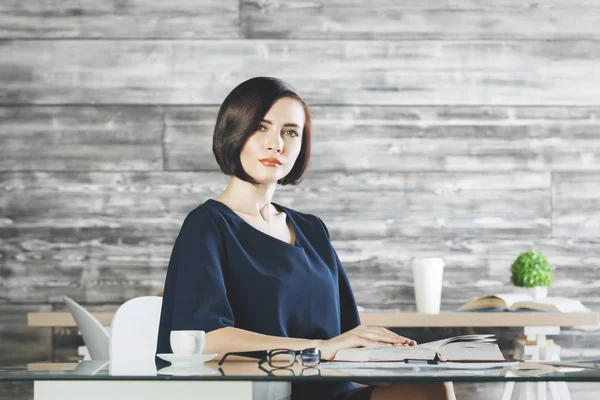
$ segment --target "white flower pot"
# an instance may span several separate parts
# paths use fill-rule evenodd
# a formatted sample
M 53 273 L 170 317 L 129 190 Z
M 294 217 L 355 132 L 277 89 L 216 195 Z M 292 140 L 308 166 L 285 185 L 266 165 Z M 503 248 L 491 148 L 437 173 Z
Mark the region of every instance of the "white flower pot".
M 518 287 L 518 292 L 528 294 L 537 300 L 545 299 L 547 297 L 548 289 L 547 287 L 542 287 L 539 286 L 531 288 L 526 288 Z

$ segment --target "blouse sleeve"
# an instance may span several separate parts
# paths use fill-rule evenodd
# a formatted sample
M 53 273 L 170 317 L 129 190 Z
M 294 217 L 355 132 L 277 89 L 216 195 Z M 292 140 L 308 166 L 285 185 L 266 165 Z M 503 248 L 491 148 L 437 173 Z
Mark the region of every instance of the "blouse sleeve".
M 214 221 L 205 210 L 195 210 L 186 217 L 173 248 L 166 277 L 160 323 L 158 349 L 165 351 L 170 348 L 168 339 L 171 330 L 203 330 L 207 332 L 220 328 L 234 325 L 233 313 L 228 299 L 223 270 L 225 255 L 224 244 L 220 233 Z
M 336 252 L 331 243 L 329 231 L 323 221 L 319 217 L 318 219 L 324 229 L 336 262 L 338 275 L 338 280 L 340 304 L 340 318 L 341 324 L 340 329 L 341 333 L 348 331 L 360 325 L 361 324 L 357 306 L 355 300 L 350 283 L 340 260 Z

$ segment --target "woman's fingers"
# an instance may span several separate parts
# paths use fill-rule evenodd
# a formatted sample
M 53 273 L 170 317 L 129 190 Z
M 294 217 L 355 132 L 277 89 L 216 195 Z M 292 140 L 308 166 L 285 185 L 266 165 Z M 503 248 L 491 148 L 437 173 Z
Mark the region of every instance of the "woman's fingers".
M 372 327 L 361 325 L 355 329 L 357 334 L 366 336 L 367 338 L 389 344 L 400 345 L 412 346 L 416 345 L 416 341 L 397 334 L 385 328 L 381 327 Z
M 401 336 L 400 336 L 389 330 L 382 327 L 380 327 L 360 326 L 357 332 L 361 332 L 382 335 L 380 336 L 388 337 L 391 339 L 401 339 Z
M 374 329 L 379 331 L 383 333 L 399 339 L 402 339 L 411 340 L 403 336 L 399 335 L 394 332 L 383 327 L 370 327 L 370 329 Z
M 391 343 L 409 344 L 411 340 L 411 339 L 405 337 L 397 334 L 385 328 L 381 327 L 374 327 L 373 329 L 377 332 L 391 339 Z
M 384 328 L 381 328 L 395 337 L 401 342 L 408 344 L 411 342 L 417 343 L 411 339 L 397 334 L 391 331 Z
M 373 331 L 365 331 L 358 333 L 358 336 L 362 337 L 369 340 L 376 342 L 379 344 L 405 345 L 409 345 L 409 341 L 404 338 L 399 338 L 395 336 L 386 335 L 379 332 Z
M 344 343 L 340 348 L 348 348 L 363 347 L 376 345 L 380 345 L 385 344 L 379 341 L 371 339 L 365 336 L 358 334 L 354 334 L 347 337 Z

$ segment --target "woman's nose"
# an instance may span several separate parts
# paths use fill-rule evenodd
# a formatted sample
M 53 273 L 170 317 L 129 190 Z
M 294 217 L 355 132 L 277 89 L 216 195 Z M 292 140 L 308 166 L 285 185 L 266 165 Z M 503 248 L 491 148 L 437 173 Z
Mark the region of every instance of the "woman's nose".
M 268 149 L 269 151 L 273 151 L 279 154 L 280 153 L 282 152 L 282 147 L 278 146 L 269 146 Z
M 280 136 L 280 135 L 276 133 L 274 134 L 270 133 L 272 134 L 267 135 L 267 146 L 268 150 L 274 151 L 281 152 L 283 147 L 283 140 Z

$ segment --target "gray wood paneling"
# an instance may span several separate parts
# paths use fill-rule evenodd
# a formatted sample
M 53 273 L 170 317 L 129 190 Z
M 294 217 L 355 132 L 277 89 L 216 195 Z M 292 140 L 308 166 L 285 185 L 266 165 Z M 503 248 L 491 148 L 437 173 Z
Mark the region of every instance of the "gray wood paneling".
M 0 4 L 0 38 L 148 38 L 160 39 L 177 38 L 201 38 L 220 39 L 241 37 L 240 23 L 244 33 L 248 38 L 371 39 L 402 39 L 427 38 L 460 39 L 583 39 L 598 38 L 598 3 L 591 1 L 579 1 L 573 2 L 555 1 L 539 3 L 508 0 L 493 2 L 470 1 L 462 2 L 408 1 L 399 2 L 380 0 L 367 2 L 355 1 L 316 1 L 300 4 L 291 0 L 272 2 L 257 1 L 161 0 L 150 2 L 139 0 L 123 2 L 81 0 L 24 2 L 17 0 L 8 0 Z
M 579 171 L 600 170 L 600 109 L 581 107 L 497 107 L 355 106 L 312 106 L 313 125 L 311 171 L 454 171 L 497 171 L 528 170 L 537 171 L 560 170 Z M 219 170 L 212 152 L 212 137 L 218 107 L 169 107 L 165 109 L 165 168 L 169 170 Z
M 132 297 L 155 293 L 162 288 L 172 244 L 187 212 L 222 191 L 228 179 L 218 171 L 210 146 L 218 106 L 233 87 L 250 76 L 278 76 L 295 85 L 307 100 L 315 118 L 311 172 L 300 186 L 279 189 L 273 201 L 320 216 L 326 222 L 361 306 L 414 310 L 414 296 L 408 264 L 414 256 L 443 256 L 446 262 L 442 308 L 449 311 L 472 296 L 510 290 L 508 266 L 520 252 L 531 248 L 542 251 L 557 268 L 551 294 L 578 298 L 595 311 L 600 311 L 600 288 L 599 139 L 600 3 L 595 0 L 528 2 L 505 0 L 394 1 L 390 0 L 300 3 L 289 1 L 132 0 L 123 2 L 80 0 L 23 2 L 10 0 L 0 3 L 0 40 L 0 67 L 0 362 L 17 361 L 46 359 L 51 331 L 25 329 L 25 312 L 62 306 L 61 295 L 68 294 L 91 309 L 109 309 Z M 557 340 L 567 357 L 598 356 L 599 331 L 566 328 Z M 81 341 L 72 330 L 55 331 L 56 355 L 72 357 Z M 459 398 L 482 398 L 499 388 L 471 384 L 458 386 Z M 0 385 L 0 397 L 12 398 L 24 388 L 21 398 L 31 398 L 31 387 Z M 595 393 L 583 385 L 571 385 L 575 398 L 595 398 Z M 505 352 L 517 331 L 496 329 Z M 457 331 L 410 331 L 420 337 L 456 335 Z
M 165 230 L 158 226 L 154 229 L 147 226 L 144 230 L 134 231 L 126 229 L 87 228 L 84 235 L 79 228 L 55 230 L 45 229 L 21 229 L 18 234 L 0 228 L 0 246 L 3 250 L 3 261 L 0 265 L 0 269 L 3 273 L 2 288 L 2 301 L 36 302 L 62 302 L 62 295 L 68 295 L 81 302 L 87 303 L 91 302 L 119 304 L 133 297 L 144 295 L 154 295 L 162 290 L 171 250 L 179 229 Z
M 261 40 L 183 41 L 80 40 L 74 41 L 29 40 L 0 42 L 0 104 L 60 104 L 64 103 L 135 104 L 220 104 L 228 92 L 241 81 L 254 76 L 276 76 L 289 81 L 300 89 L 309 103 L 332 104 L 408 105 L 413 104 L 442 105 L 597 105 L 598 97 L 596 89 L 600 84 L 600 47 L 596 41 L 272 41 Z
M 205 170 L 220 171 L 212 151 L 212 139 L 219 106 L 180 106 L 178 107 L 164 107 L 165 130 L 164 141 L 164 157 L 166 170 Z
M 299 187 L 283 187 L 275 199 L 301 211 L 318 214 L 328 219 L 332 232 L 344 238 L 386 237 L 391 235 L 422 236 L 469 233 L 483 233 L 546 234 L 550 229 L 550 175 L 546 173 L 523 172 L 486 174 L 482 173 L 327 173 L 311 173 Z M 0 222 L 0 227 L 32 228 L 37 227 L 89 227 L 124 228 L 162 226 L 179 226 L 183 215 L 209 197 L 216 197 L 224 189 L 228 178 L 221 173 L 199 172 L 172 172 L 125 173 L 77 172 L 62 173 L 42 172 L 7 172 L 0 174 L 0 189 L 4 194 L 0 201 L 3 218 Z
M 316 214 L 326 219 L 333 236 L 345 238 L 377 238 L 395 236 L 437 236 L 444 235 L 509 233 L 514 234 L 544 234 L 550 231 L 549 174 L 524 172 L 488 174 L 468 173 L 420 173 L 315 173 L 309 176 L 299 188 L 283 188 L 278 196 L 282 202 L 300 210 Z
M 36 304 L 27 305 L 19 304 L 0 304 L 0 366 L 4 366 L 21 363 L 27 361 L 33 361 L 48 360 L 51 358 L 52 345 L 52 338 L 51 331 L 47 329 L 30 328 L 26 326 L 27 316 L 27 312 L 38 312 L 51 311 L 51 306 L 42 304 Z M 4 288 L 2 288 L 2 303 L 6 301 Z M 2 279 L 0 283 L 1 288 L 5 278 L 2 274 Z
M 163 168 L 162 149 L 163 121 L 160 109 L 152 107 L 75 107 L 66 106 L 62 107 L 0 107 L 0 170 L 155 170 Z
M 598 15 L 600 7 L 596 1 L 545 1 L 541 2 L 509 0 L 491 1 L 407 1 L 377 0 L 373 1 L 321 0 L 299 3 L 293 0 L 267 1 L 255 1 L 241 0 L 241 19 L 244 32 L 248 38 L 299 39 L 444 39 L 568 39 L 581 39 L 598 38 L 600 33 L 597 27 L 600 21 Z
M 552 214 L 553 226 L 552 231 L 553 235 L 561 235 L 577 237 L 600 237 L 600 175 L 596 173 L 574 173 L 562 172 L 552 174 L 552 192 L 553 210 Z M 599 264 L 599 258 L 589 262 Z
M 240 37 L 238 0 L 156 0 L 152 1 L 140 0 L 115 1 L 105 0 L 63 0 L 59 1 L 47 0 L 34 1 L 4 0 L 0 4 L 0 38 L 156 38 L 204 38 L 219 39 Z
M 576 170 L 587 171 L 600 169 L 600 122 L 596 117 L 600 112 L 597 108 L 575 107 L 451 107 L 315 106 L 310 109 L 314 117 L 311 171 L 439 171 Z M 16 107 L 0 107 L 0 170 L 162 170 L 162 139 L 163 133 L 166 170 L 219 171 L 212 153 L 212 134 L 218 108 L 214 106 L 180 107 L 110 106 L 22 106 Z
M 561 329 L 561 334 L 555 338 L 556 343 L 561 346 L 561 357 L 566 359 L 581 358 L 600 358 L 600 348 L 597 346 L 600 341 L 600 330 L 596 327 L 589 327 L 586 329 L 579 329 L 575 328 Z
M 0 381 L 0 400 L 33 400 L 33 382 L 29 381 Z
M 172 244 L 186 214 L 207 198 L 215 198 L 225 186 L 226 176 L 220 173 L 109 173 L 91 172 L 85 173 L 9 172 L 0 174 L 0 212 L 0 243 L 4 253 L 5 297 L 8 301 L 33 302 L 59 298 L 66 290 L 88 301 L 120 301 L 142 294 L 151 294 L 160 289 Z M 518 173 L 497 174 L 421 173 L 369 174 L 314 173 L 298 187 L 282 188 L 275 200 L 298 210 L 321 215 L 335 240 L 413 237 L 425 242 L 425 237 L 444 237 L 454 235 L 546 235 L 549 230 L 549 173 Z M 370 269 L 371 279 L 385 279 Z M 385 248 L 377 247 L 373 254 L 385 254 Z M 378 266 L 385 266 L 385 261 L 378 261 Z M 358 244 L 368 248 L 368 243 Z
M 473 236 L 448 235 L 443 237 L 425 237 L 351 240 L 334 238 L 333 244 L 347 272 L 359 304 L 366 308 L 397 307 L 407 311 L 415 308 L 411 273 L 409 268 L 411 257 L 442 256 L 446 262 L 443 309 L 450 310 L 472 297 L 497 292 L 513 291 L 509 281 L 509 266 L 520 253 L 532 248 L 544 252 L 556 269 L 556 278 L 550 290 L 551 295 L 579 297 L 589 308 L 600 311 L 598 267 L 594 261 L 599 257 L 600 241 L 587 239 L 576 241 L 570 238 L 548 238 L 541 236 L 517 237 L 513 235 Z M 45 238 L 41 233 L 21 232 L 19 236 L 8 237 L 0 240 L 4 253 L 3 301 L 35 302 L 50 301 L 59 302 L 65 293 L 82 302 L 118 304 L 132 297 L 154 294 L 162 289 L 171 249 L 179 228 L 159 234 L 153 231 L 133 233 L 125 230 L 98 230 L 88 229 L 85 240 L 80 238 L 78 229 L 64 230 L 63 236 L 51 235 Z
M 374 240 L 348 240 L 334 239 L 333 244 L 337 251 L 351 282 L 358 304 L 367 308 L 377 308 L 396 307 L 407 311 L 414 310 L 414 295 L 410 262 L 413 257 L 425 257 L 438 256 L 444 258 L 445 264 L 442 309 L 450 311 L 470 298 L 495 293 L 514 292 L 510 282 L 510 266 L 521 252 L 533 249 L 543 252 L 555 267 L 555 280 L 550 290 L 550 295 L 578 298 L 593 310 L 600 310 L 600 300 L 596 297 L 600 286 L 597 265 L 592 261 L 600 256 L 600 240 L 575 240 L 568 238 L 526 237 L 518 238 L 512 235 L 496 236 L 462 236 L 450 234 L 442 238 L 402 237 Z
M 222 192 L 227 182 L 227 177 L 221 173 L 185 172 L 176 173 L 160 172 L 119 173 L 115 172 L 0 172 L 0 211 L 2 216 L 0 227 L 11 228 L 97 228 L 132 228 L 143 229 L 154 228 L 163 229 L 175 227 L 179 228 L 184 216 L 208 197 L 215 197 Z

